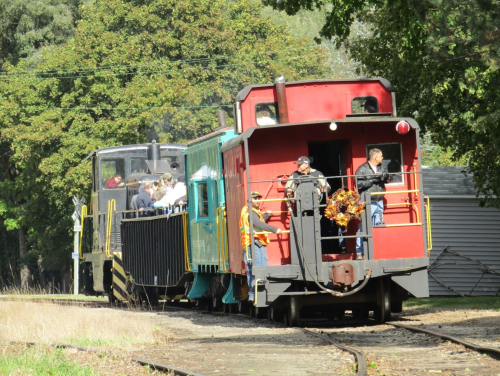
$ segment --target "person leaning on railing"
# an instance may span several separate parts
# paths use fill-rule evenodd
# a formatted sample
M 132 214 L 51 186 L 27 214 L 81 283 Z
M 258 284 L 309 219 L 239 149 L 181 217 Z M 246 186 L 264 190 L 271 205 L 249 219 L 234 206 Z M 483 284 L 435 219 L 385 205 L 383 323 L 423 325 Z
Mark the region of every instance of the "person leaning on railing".
M 390 182 L 392 179 L 387 170 L 382 164 L 383 158 L 383 152 L 379 149 L 374 148 L 369 151 L 369 160 L 360 166 L 355 172 L 357 183 L 358 191 L 360 195 L 367 191 L 366 199 L 370 200 L 373 225 L 384 225 L 383 219 L 384 205 L 383 200 L 384 194 L 371 195 L 371 193 L 386 192 L 385 184 Z M 362 238 L 358 237 L 356 246 L 357 260 L 363 259 L 363 242 Z M 358 231 L 361 232 L 362 228 L 362 221 L 360 221 Z

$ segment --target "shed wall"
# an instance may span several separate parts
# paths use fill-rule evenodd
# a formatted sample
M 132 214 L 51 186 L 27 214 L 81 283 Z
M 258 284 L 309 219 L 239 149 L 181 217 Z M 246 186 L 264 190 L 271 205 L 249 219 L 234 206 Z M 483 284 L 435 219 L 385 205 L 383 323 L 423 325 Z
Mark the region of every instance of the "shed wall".
M 500 293 L 500 211 L 496 209 L 479 207 L 479 199 L 449 198 L 435 198 L 431 197 L 430 201 L 431 209 L 431 221 L 433 248 L 431 252 L 429 272 L 446 285 L 463 295 L 494 296 Z M 457 296 L 455 292 L 441 285 L 429 273 L 429 292 L 431 296 Z M 477 262 L 443 251 L 447 245 L 451 251 L 478 261 Z M 499 274 L 483 274 L 484 265 Z

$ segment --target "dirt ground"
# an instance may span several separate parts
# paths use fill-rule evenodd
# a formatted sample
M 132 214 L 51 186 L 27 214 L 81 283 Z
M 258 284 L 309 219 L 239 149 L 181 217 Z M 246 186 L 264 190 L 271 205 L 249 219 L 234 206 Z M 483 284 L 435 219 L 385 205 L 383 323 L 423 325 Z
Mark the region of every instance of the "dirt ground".
M 144 367 L 128 360 L 127 356 L 140 358 L 207 375 L 354 375 L 354 357 L 319 338 L 306 334 L 299 328 L 290 328 L 237 315 L 207 314 L 196 311 L 166 311 L 160 312 L 137 312 L 137 319 L 152 318 L 157 322 L 157 336 L 155 344 L 144 346 L 108 347 L 95 347 L 101 355 L 71 349 L 63 350 L 68 358 L 83 365 L 92 365 L 99 375 L 143 375 L 150 374 Z M 365 325 L 326 327 L 317 324 L 310 330 L 326 333 L 342 344 L 362 351 L 368 359 L 368 375 L 427 375 L 431 374 L 452 375 L 500 375 L 500 360 L 466 349 L 462 346 L 421 334 L 411 332 L 388 325 Z M 484 310 L 405 310 L 402 314 L 394 316 L 394 321 L 408 325 L 418 325 L 488 347 L 500 348 L 500 312 Z M 0 343 L 0 353 L 8 348 L 12 349 L 14 345 Z

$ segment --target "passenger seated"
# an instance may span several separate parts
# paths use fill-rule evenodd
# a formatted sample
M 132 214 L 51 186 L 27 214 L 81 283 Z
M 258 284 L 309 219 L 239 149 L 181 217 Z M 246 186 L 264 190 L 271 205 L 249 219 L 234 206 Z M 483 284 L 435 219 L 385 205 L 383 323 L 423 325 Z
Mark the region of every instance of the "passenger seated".
M 113 177 L 106 181 L 104 188 L 107 189 L 113 189 L 122 187 L 126 184 L 123 182 L 121 182 L 122 178 L 121 174 L 117 173 L 113 176 Z
M 142 211 L 153 208 L 154 200 L 151 199 L 151 193 L 152 189 L 151 187 L 151 183 L 147 182 L 145 182 L 142 186 L 141 184 L 137 200 L 137 204 L 138 210 L 143 213 L 141 213 L 140 216 L 148 216 L 148 212 L 145 213 Z
M 186 187 L 184 182 L 186 177 L 180 175 L 174 189 L 168 191 L 163 198 L 159 201 L 155 202 L 154 206 L 156 209 L 163 208 L 169 208 L 174 206 L 176 201 L 182 197 L 186 196 Z
M 130 210 L 135 210 L 137 211 L 139 209 L 137 205 L 137 200 L 138 194 L 132 197 L 130 204 Z M 132 213 L 132 217 L 138 217 L 138 213 Z
M 170 188 L 172 190 L 175 185 L 175 180 L 171 174 L 167 172 L 167 173 L 163 174 L 162 177 L 162 184 L 158 189 L 155 194 L 155 197 L 156 201 L 160 201 Z

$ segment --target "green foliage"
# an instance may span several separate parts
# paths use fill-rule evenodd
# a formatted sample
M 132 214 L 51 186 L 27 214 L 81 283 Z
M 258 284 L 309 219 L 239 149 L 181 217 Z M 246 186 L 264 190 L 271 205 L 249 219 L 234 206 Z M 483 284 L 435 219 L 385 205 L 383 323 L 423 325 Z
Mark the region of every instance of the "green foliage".
M 324 7 L 326 3 L 332 7 L 321 33 L 327 37 L 335 37 L 338 43 L 346 41 L 354 59 L 363 62 L 361 67 L 368 75 L 385 77 L 390 80 L 398 94 L 399 115 L 415 117 L 424 130 L 432 132 L 433 138 L 443 150 L 452 150 L 452 160 L 457 161 L 466 156 L 470 156 L 469 168 L 474 175 L 474 181 L 479 195 L 484 195 L 483 204 L 500 207 L 500 127 L 499 123 L 500 73 L 498 66 L 500 47 L 499 29 L 500 25 L 500 9 L 498 0 L 465 1 L 453 0 L 431 0 L 424 2 L 409 0 L 349 0 L 332 0 L 315 2 L 307 0 L 265 0 L 264 3 L 286 11 L 290 14 L 302 8 Z M 352 43 L 346 40 L 350 27 L 354 21 L 354 16 L 373 27 L 373 34 L 369 37 L 356 38 Z
M 421 137 L 422 164 L 426 166 L 450 166 L 467 167 L 469 160 L 468 155 L 465 155 L 458 159 L 455 159 L 453 151 L 450 148 L 446 149 L 440 146 L 435 144 L 432 140 L 432 136 L 430 132 L 428 132 Z
M 217 127 L 216 110 L 223 108 L 232 116 L 231 108 L 236 93 L 246 85 L 271 83 L 277 75 L 285 74 L 287 80 L 308 79 L 324 75 L 325 70 L 320 63 L 325 50 L 306 41 L 293 39 L 285 25 L 276 25 L 268 18 L 261 16 L 261 9 L 257 3 L 240 0 L 227 5 L 225 0 L 147 1 L 106 0 L 80 7 L 81 17 L 73 38 L 64 45 L 43 49 L 43 60 L 34 71 L 24 60 L 13 66 L 6 63 L 7 75 L 0 76 L 0 135 L 8 157 L 5 162 L 13 172 L 10 178 L 0 183 L 2 217 L 10 228 L 28 228 L 30 251 L 33 255 L 42 254 L 46 270 L 66 270 L 71 261 L 72 237 L 71 215 L 73 211 L 72 196 L 83 196 L 90 191 L 90 163 L 80 163 L 84 157 L 94 150 L 109 146 L 144 142 L 147 134 L 153 127 L 161 142 L 183 142 L 205 134 Z
M 3 354 L 0 358 L 0 371 L 4 374 L 27 374 L 35 376 L 55 375 L 66 376 L 66 375 L 85 376 L 89 375 L 92 376 L 97 375 L 91 367 L 82 367 L 75 363 L 68 361 L 60 349 L 53 351 L 49 351 L 39 347 L 25 349 L 21 356 L 15 356 L 12 354 Z
M 30 58 L 31 63 L 38 61 L 42 57 L 38 53 L 43 46 L 54 44 L 62 44 L 73 35 L 74 26 L 78 11 L 79 0 L 0 0 L 0 66 L 7 61 L 15 64 L 20 58 Z

